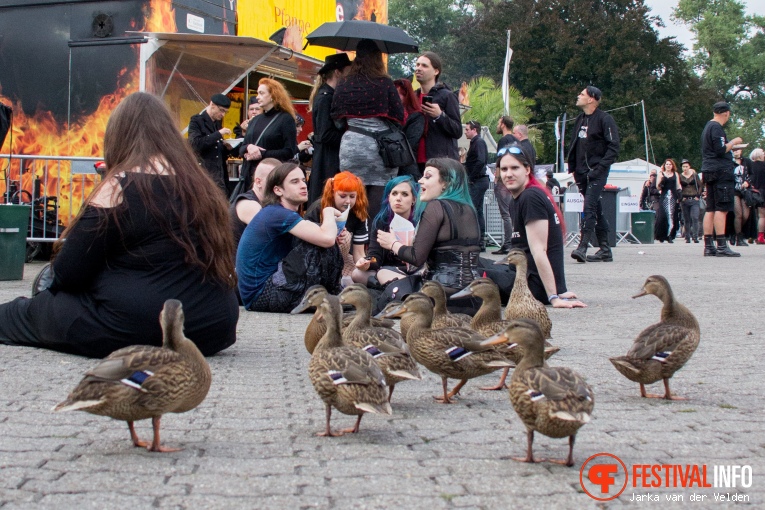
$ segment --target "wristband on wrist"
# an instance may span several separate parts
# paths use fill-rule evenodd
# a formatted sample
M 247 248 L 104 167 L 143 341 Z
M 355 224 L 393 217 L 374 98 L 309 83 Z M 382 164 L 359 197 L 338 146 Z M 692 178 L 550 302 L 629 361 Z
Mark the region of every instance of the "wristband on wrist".
M 394 241 L 391 246 L 391 251 L 395 253 L 394 248 L 395 244 L 397 243 L 402 244 L 398 241 Z
M 557 299 L 561 298 L 556 294 L 553 294 L 548 297 L 548 300 L 551 304 L 553 299 Z

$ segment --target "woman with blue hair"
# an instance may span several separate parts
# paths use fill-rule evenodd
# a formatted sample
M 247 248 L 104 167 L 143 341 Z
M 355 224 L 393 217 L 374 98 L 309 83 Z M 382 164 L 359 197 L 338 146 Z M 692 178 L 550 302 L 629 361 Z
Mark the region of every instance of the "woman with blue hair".
M 407 264 L 399 259 L 389 250 L 382 247 L 377 240 L 377 231 L 390 232 L 390 225 L 396 215 L 411 222 L 416 225 L 415 212 L 418 203 L 419 185 L 410 175 L 403 175 L 390 180 L 384 187 L 381 209 L 372 222 L 367 257 L 357 261 L 355 270 L 352 275 L 354 282 L 367 285 L 372 277 L 371 286 L 383 285 L 393 280 L 398 279 L 407 275 Z
M 424 277 L 441 283 L 449 295 L 462 289 L 478 276 L 480 232 L 477 216 L 470 197 L 465 169 L 460 162 L 447 158 L 433 158 L 427 161 L 420 183 L 420 202 L 415 209 L 417 228 L 412 246 L 405 246 L 397 240 L 394 234 L 379 229 L 376 237 L 381 247 L 392 252 L 396 257 L 414 267 L 419 267 L 426 263 L 428 269 Z

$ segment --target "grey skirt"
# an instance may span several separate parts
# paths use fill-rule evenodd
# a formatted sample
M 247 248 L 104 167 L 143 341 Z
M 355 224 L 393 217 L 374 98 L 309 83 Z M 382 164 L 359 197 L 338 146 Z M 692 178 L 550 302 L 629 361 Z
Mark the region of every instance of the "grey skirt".
M 385 167 L 379 152 L 377 141 L 371 136 L 347 130 L 342 136 L 339 155 L 341 171 L 349 171 L 360 178 L 365 185 L 382 186 L 397 175 L 398 169 Z M 379 132 L 386 130 L 387 126 L 381 118 L 367 118 L 365 119 L 349 119 L 347 124 L 356 128 L 368 131 Z

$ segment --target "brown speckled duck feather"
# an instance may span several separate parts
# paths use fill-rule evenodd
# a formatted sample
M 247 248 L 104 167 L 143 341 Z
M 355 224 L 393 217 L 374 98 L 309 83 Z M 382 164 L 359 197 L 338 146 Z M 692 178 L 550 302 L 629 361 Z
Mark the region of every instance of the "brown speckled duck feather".
M 438 329 L 452 327 L 460 327 L 469 328 L 472 317 L 466 314 L 456 313 L 450 313 L 447 309 L 446 303 L 447 299 L 445 291 L 442 285 L 438 282 L 430 280 L 424 283 L 422 287 L 421 292 L 431 298 L 434 303 L 432 329 Z
M 568 368 L 544 366 L 544 338 L 541 330 L 535 321 L 528 319 L 513 320 L 504 331 L 484 341 L 484 345 L 496 345 L 500 343 L 509 343 L 510 350 L 520 348 L 522 358 L 513 373 L 509 388 L 509 394 L 512 405 L 527 429 L 527 456 L 518 460 L 535 463 L 532 446 L 535 431 L 554 438 L 569 437 L 569 457 L 563 463 L 569 466 L 573 466 L 573 448 L 576 434 L 583 425 L 589 422 L 594 406 L 594 396 L 591 388 L 580 375 Z
M 391 414 L 392 410 L 388 401 L 388 393 L 384 375 L 372 356 L 359 348 L 344 345 L 340 331 L 340 324 L 342 309 L 339 300 L 336 296 L 327 295 L 323 299 L 318 310 L 327 325 L 327 330 L 312 354 L 308 369 L 310 379 L 317 393 L 325 404 L 326 414 L 326 424 L 325 431 L 319 435 L 336 436 L 330 429 L 331 408 L 335 408 L 344 414 L 359 416 L 354 428 L 339 432 L 357 432 L 363 413 Z
M 635 298 L 650 294 L 656 295 L 663 303 L 660 322 L 645 329 L 638 335 L 626 356 L 610 358 L 611 362 L 620 373 L 630 380 L 640 384 L 641 397 L 657 397 L 661 395 L 647 395 L 644 385 L 663 380 L 665 388 L 664 399 L 681 399 L 672 395 L 669 386 L 669 380 L 691 357 L 698 346 L 700 339 L 700 327 L 694 315 L 683 305 L 677 301 L 667 280 L 662 275 L 649 276 L 640 292 Z
M 161 446 L 159 442 L 159 427 L 161 415 L 168 413 L 183 413 L 195 408 L 205 399 L 211 384 L 211 372 L 206 360 L 194 343 L 183 335 L 184 316 L 181 303 L 176 300 L 167 300 L 160 316 L 164 339 L 162 347 L 139 345 L 127 347 L 114 352 L 88 372 L 66 400 L 55 407 L 53 411 L 79 410 L 127 421 L 133 442 L 137 446 L 148 446 L 151 451 L 174 451 Z M 150 446 L 139 440 L 134 432 L 133 421 L 152 418 L 155 439 Z

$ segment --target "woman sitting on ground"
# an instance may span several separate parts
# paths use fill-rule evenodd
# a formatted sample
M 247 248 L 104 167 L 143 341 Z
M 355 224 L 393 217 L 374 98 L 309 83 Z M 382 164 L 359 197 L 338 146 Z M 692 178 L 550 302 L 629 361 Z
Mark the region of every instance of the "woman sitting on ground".
M 38 347 L 93 357 L 103 357 L 120 348 L 137 344 L 162 345 L 159 315 L 166 299 L 177 299 L 182 302 L 185 316 L 185 334 L 194 341 L 205 355 L 211 355 L 235 343 L 238 306 L 234 291 L 233 240 L 228 223 L 227 203 L 221 194 L 201 191 L 214 189 L 214 184 L 178 131 L 174 121 L 163 102 L 151 94 L 135 93 L 123 100 L 111 114 L 104 137 L 104 157 L 108 173 L 86 200 L 78 215 L 62 234 L 53 263 L 54 280 L 51 286 L 31 299 L 20 298 L 0 306 L 0 343 Z
M 427 161 L 420 183 L 420 203 L 416 210 L 417 227 L 412 246 L 405 246 L 397 240 L 394 233 L 377 230 L 377 240 L 382 248 L 390 251 L 402 261 L 418 268 L 427 262 L 428 270 L 424 276 L 427 280 L 435 280 L 442 284 L 448 294 L 456 293 L 478 277 L 480 231 L 476 212 L 469 194 L 466 172 L 462 164 L 449 158 L 433 158 Z M 455 303 L 454 308 L 465 307 L 472 308 L 476 303 L 469 299 L 462 303 Z
M 365 258 L 365 246 L 369 241 L 369 235 L 367 223 L 367 199 L 364 185 L 362 181 L 350 172 L 345 171 L 337 174 L 326 181 L 321 199 L 314 202 L 307 211 L 305 218 L 321 225 L 323 218 L 322 211 L 328 207 L 343 211 L 350 208 L 346 224 L 343 229 L 338 232 L 337 243 L 340 248 L 344 263 L 343 276 L 350 277 L 357 263 Z
M 391 281 L 407 275 L 413 268 L 401 260 L 389 250 L 382 248 L 377 239 L 377 231 L 390 232 L 390 225 L 395 215 L 412 222 L 416 227 L 415 210 L 418 203 L 419 186 L 411 176 L 403 175 L 389 181 L 384 190 L 381 210 L 372 222 L 368 253 L 367 257 L 357 261 L 352 277 L 355 282 L 367 285 L 373 276 L 372 286 L 384 285 Z

